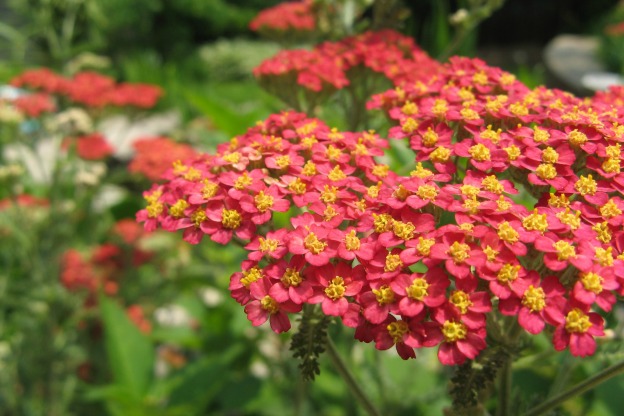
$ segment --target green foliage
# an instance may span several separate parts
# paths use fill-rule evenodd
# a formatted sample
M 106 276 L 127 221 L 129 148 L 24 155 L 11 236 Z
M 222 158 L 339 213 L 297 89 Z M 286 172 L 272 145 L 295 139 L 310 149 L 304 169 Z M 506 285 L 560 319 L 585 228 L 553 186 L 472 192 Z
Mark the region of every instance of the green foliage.
M 314 308 L 307 307 L 299 321 L 297 332 L 293 335 L 290 348 L 293 353 L 293 357 L 299 359 L 299 369 L 304 380 L 314 380 L 315 376 L 320 374 L 319 356 L 325 351 L 327 339 L 327 329 L 330 319 L 325 315 L 320 313 Z

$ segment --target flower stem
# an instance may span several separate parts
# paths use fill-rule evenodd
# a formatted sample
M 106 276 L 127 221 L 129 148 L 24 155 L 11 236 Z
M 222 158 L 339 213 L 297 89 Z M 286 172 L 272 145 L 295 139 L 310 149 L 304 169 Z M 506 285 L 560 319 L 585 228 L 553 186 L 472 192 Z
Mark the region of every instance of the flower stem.
M 501 369 L 501 373 L 499 374 L 498 391 L 498 396 L 499 400 L 497 412 L 497 416 L 502 416 L 510 414 L 511 391 L 512 381 L 512 366 L 509 358 L 504 363 Z
M 327 352 L 336 370 L 346 383 L 351 392 L 370 416 L 379 416 L 381 415 L 367 396 L 361 387 L 356 381 L 343 360 L 340 356 L 331 338 L 328 335 L 327 340 Z
M 580 383 L 568 390 L 548 400 L 528 411 L 524 416 L 537 416 L 555 408 L 570 398 L 584 393 L 596 387 L 600 384 L 617 375 L 624 372 L 624 361 L 621 361 L 611 366 L 592 377 Z

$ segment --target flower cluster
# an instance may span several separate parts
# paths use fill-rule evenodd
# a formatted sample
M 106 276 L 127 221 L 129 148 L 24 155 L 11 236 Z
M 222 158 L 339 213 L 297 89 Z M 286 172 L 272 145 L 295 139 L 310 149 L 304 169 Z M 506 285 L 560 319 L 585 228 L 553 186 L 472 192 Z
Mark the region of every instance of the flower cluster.
M 119 276 L 125 270 L 137 267 L 147 262 L 152 257 L 152 253 L 141 248 L 141 243 L 147 233 L 135 222 L 129 219 L 125 219 L 117 222 L 113 228 L 110 240 L 89 250 L 87 254 L 74 249 L 69 249 L 64 253 L 61 264 L 61 283 L 68 291 L 83 291 L 87 292 L 86 306 L 93 306 L 97 301 L 97 297 L 99 290 L 111 296 L 119 292 Z
M 171 166 L 173 162 L 193 158 L 198 155 L 193 148 L 185 144 L 177 143 L 170 139 L 165 137 L 147 137 L 136 140 L 133 144 L 136 154 L 128 166 L 128 170 L 132 173 L 139 174 L 153 181 L 158 181 Z
M 78 73 L 70 78 L 64 77 L 46 68 L 27 70 L 10 81 L 14 87 L 25 87 L 42 92 L 31 98 L 18 98 L 16 105 L 23 103 L 28 104 L 28 108 L 38 108 L 42 106 L 46 111 L 52 111 L 47 103 L 46 94 L 55 95 L 85 106 L 99 108 L 107 106 L 128 106 L 146 109 L 154 106 L 162 94 L 162 90 L 158 87 L 152 85 L 133 83 L 117 83 L 111 78 L 95 72 L 86 71 Z
M 339 317 L 346 326 L 355 328 L 356 338 L 384 350 L 395 346 L 401 358 L 415 357 L 417 348 L 439 346 L 438 357 L 443 364 L 454 365 L 476 357 L 486 346 L 486 323 L 495 324 L 495 315 L 517 316 L 518 324 L 530 334 L 551 331 L 554 347 L 582 357 L 595 353 L 595 337 L 604 334 L 604 320 L 596 310 L 609 312 L 624 289 L 624 248 L 621 147 L 624 136 L 624 115 L 600 96 L 584 101 L 561 91 L 543 88 L 529 89 L 510 74 L 477 59 L 453 58 L 428 80 L 420 78 L 374 97 L 369 107 L 384 109 L 395 126 L 390 129 L 389 138 L 405 140 L 415 153 L 415 166 L 408 176 L 399 176 L 380 160 L 389 143 L 374 132 L 341 132 L 303 114 L 291 112 L 274 115 L 218 148 L 216 154 L 178 162 L 165 175 L 166 181 L 143 193 L 148 206 L 136 215 L 147 229 L 183 230 L 183 239 L 197 245 L 205 235 L 222 245 L 235 241 L 248 249 L 248 258 L 230 279 L 231 296 L 242 305 L 254 326 L 269 321 L 275 333 L 290 329 L 289 314 L 301 311 L 304 304 L 318 304 L 326 315 Z
M 280 32 L 300 32 L 298 31 L 309 32 L 314 31 L 316 27 L 316 20 L 313 9 L 314 4 L 312 0 L 302 0 L 304 1 L 288 2 L 282 3 L 270 8 L 264 9 L 250 22 L 249 27 L 251 30 L 265 33 Z
M 440 64 L 415 45 L 414 40 L 390 29 L 374 32 L 369 32 L 349 37 L 337 42 L 325 42 L 318 45 L 312 50 L 283 50 L 254 69 L 254 74 L 261 84 L 271 92 L 278 92 L 291 89 L 296 85 L 312 92 L 333 91 L 344 88 L 349 85 L 358 68 L 366 68 L 387 78 L 396 86 L 408 82 L 424 79 L 437 70 Z

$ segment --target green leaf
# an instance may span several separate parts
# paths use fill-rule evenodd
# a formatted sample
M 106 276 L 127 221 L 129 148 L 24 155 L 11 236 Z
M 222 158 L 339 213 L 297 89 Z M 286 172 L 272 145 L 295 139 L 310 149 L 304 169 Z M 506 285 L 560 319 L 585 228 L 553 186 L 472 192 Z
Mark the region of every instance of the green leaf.
M 229 367 L 231 367 L 233 362 L 241 356 L 244 350 L 242 346 L 235 346 L 217 356 L 207 357 L 188 366 L 177 376 L 172 381 L 173 385 L 167 406 L 172 409 L 179 408 L 185 409 L 187 416 L 203 414 L 210 402 L 220 395 L 229 378 L 227 376 Z
M 126 314 L 124 310 L 113 301 L 104 297 L 100 297 L 100 305 L 105 333 L 105 347 L 115 384 L 122 386 L 137 400 L 141 399 L 145 394 L 152 380 L 154 364 L 154 349 L 149 339 L 139 331 Z
M 214 99 L 205 95 L 201 95 L 192 91 L 187 90 L 184 94 L 189 103 L 211 120 L 214 125 L 219 129 L 231 136 L 235 136 L 244 132 L 248 126 L 241 122 L 241 116 L 234 111 L 228 108 Z

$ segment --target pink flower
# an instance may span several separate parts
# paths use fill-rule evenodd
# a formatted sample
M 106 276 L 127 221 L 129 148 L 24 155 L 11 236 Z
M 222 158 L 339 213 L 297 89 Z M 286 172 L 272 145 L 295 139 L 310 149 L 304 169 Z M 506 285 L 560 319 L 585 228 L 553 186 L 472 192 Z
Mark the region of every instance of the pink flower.
M 248 318 L 254 326 L 258 326 L 269 320 L 271 328 L 275 333 L 287 332 L 291 326 L 287 313 L 295 313 L 301 311 L 302 306 L 296 304 L 289 300 L 283 302 L 279 302 L 270 296 L 269 292 L 271 285 L 270 279 L 264 278 L 251 284 L 250 289 L 252 300 L 244 308 Z
M 587 306 L 571 302 L 566 306 L 565 313 L 565 319 L 555 330 L 553 334 L 553 343 L 554 347 L 557 351 L 561 351 L 569 346 L 571 354 L 575 356 L 586 357 L 594 354 L 596 347 L 595 336 L 604 336 L 604 320 L 598 313 L 590 312 Z
M 348 297 L 357 295 L 361 290 L 364 284 L 366 271 L 362 265 L 358 265 L 353 268 L 349 263 L 341 262 L 336 265 L 329 264 L 319 267 L 311 268 L 307 269 L 307 276 L 319 282 L 316 293 L 308 301 L 313 304 L 321 303 L 322 309 L 325 314 L 331 316 L 342 316 L 346 314 L 349 308 L 349 304 Z
M 413 317 L 421 313 L 425 307 L 434 308 L 443 304 L 446 300 L 445 294 L 450 282 L 445 272 L 439 268 L 432 268 L 424 274 L 419 273 L 407 274 L 401 274 L 394 279 L 390 285 L 396 294 L 401 297 L 398 306 L 399 311 L 402 316 Z
M 556 277 L 552 276 L 548 276 L 540 284 L 540 278 L 538 272 L 530 271 L 527 276 L 519 281 L 521 289 L 515 292 L 518 295 L 499 300 L 499 309 L 503 314 L 512 316 L 517 315 L 519 324 L 531 334 L 539 334 L 544 328 L 546 323 L 556 326 L 562 323 L 565 319 L 563 312 L 566 302 L 564 297 L 565 289 Z

